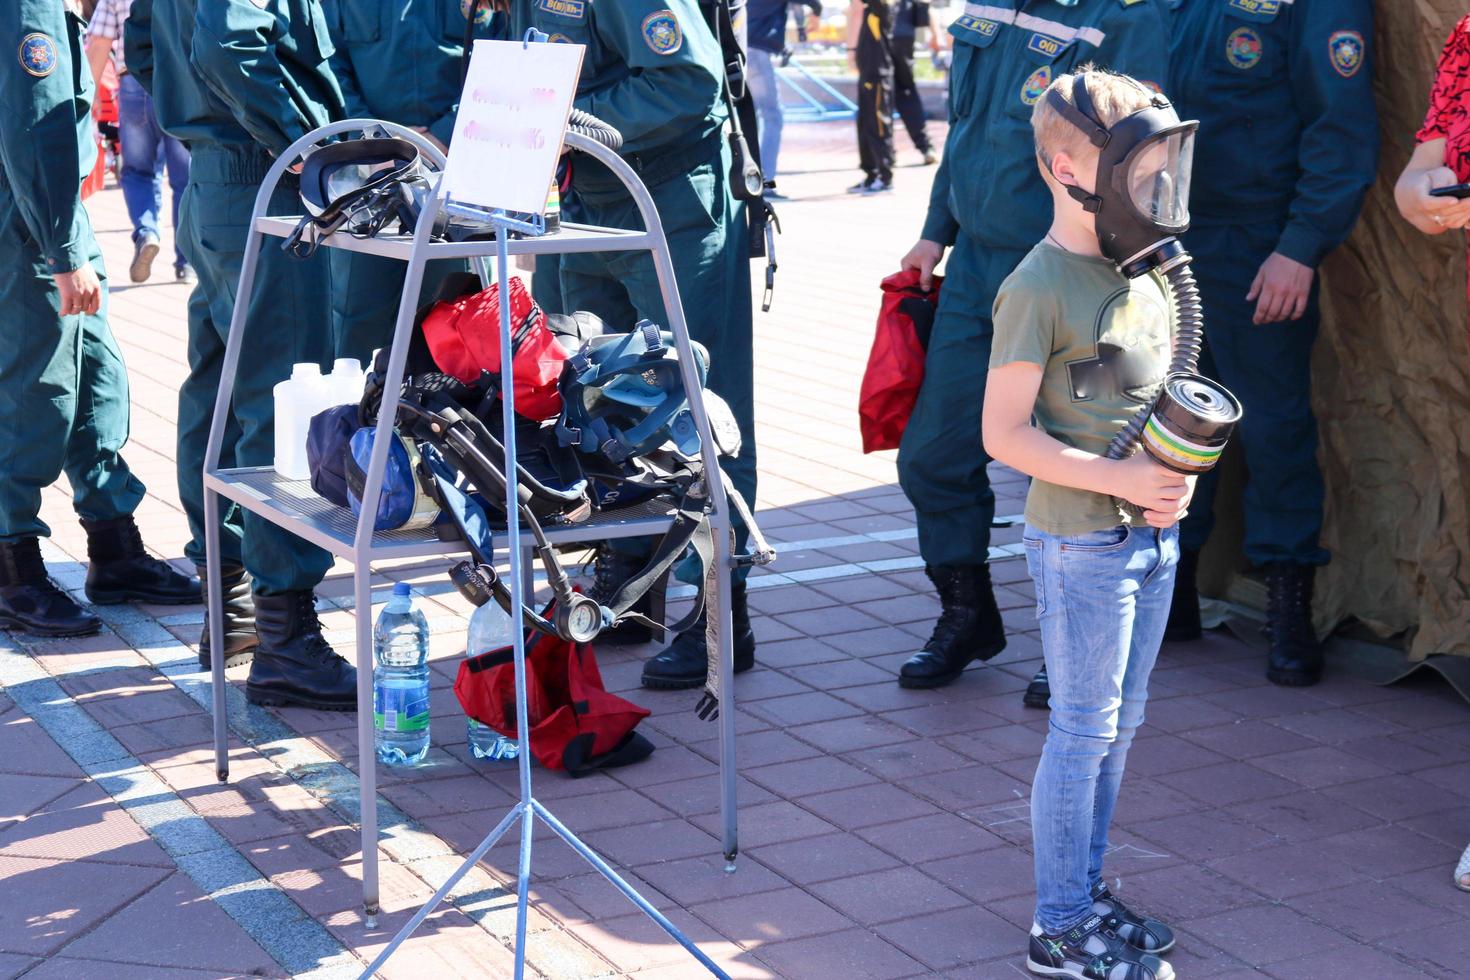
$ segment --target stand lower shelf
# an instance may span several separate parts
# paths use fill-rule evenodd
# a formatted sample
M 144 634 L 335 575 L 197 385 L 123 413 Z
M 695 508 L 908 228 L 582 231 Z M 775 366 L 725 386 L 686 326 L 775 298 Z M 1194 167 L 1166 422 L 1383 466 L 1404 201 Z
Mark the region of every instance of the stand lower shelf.
M 358 558 L 354 545 L 357 518 L 351 510 L 337 506 L 316 494 L 308 481 L 287 479 L 268 466 L 222 470 L 205 478 L 207 487 L 224 497 L 350 562 Z M 611 513 L 597 514 L 582 523 L 547 526 L 545 534 L 554 545 L 661 534 L 673 524 L 673 506 L 665 501 L 650 500 Z M 458 554 L 467 551 L 459 541 L 442 541 L 427 529 L 376 532 L 366 559 L 374 561 Z M 509 544 L 503 530 L 493 536 L 497 552 Z M 535 541 L 529 531 L 521 534 L 521 546 L 528 547 Z

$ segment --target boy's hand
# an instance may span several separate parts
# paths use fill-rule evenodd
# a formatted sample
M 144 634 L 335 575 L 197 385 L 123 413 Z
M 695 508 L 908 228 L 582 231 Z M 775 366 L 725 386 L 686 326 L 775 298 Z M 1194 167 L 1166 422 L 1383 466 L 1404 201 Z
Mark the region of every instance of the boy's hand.
M 1178 519 L 1192 494 L 1192 480 L 1161 466 L 1142 451 L 1114 464 L 1112 495 L 1123 499 L 1142 509 L 1150 525 L 1157 527 L 1169 527 Z M 1167 523 L 1157 523 L 1161 520 L 1168 518 Z
M 933 274 L 936 267 L 943 258 L 945 246 L 930 240 L 920 239 L 900 261 L 900 270 L 914 269 L 920 273 L 920 287 L 927 292 L 932 288 Z
M 1261 266 L 1246 297 L 1247 302 L 1258 302 L 1252 322 L 1258 325 L 1301 319 L 1306 310 L 1315 273 L 1314 269 L 1278 253 L 1272 253 Z
M 1161 511 L 1151 510 L 1146 510 L 1144 514 L 1145 519 L 1150 526 L 1161 529 L 1168 529 L 1181 521 L 1187 516 L 1188 510 L 1195 488 L 1197 480 L 1196 476 L 1183 477 L 1186 485 L 1185 495 L 1169 508 Z

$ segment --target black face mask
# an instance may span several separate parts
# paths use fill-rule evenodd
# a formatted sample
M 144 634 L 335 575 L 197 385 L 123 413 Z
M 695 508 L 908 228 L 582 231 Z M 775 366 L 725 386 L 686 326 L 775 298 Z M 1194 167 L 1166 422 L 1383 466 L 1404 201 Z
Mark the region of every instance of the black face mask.
M 1047 95 L 1050 105 L 1085 134 L 1100 153 L 1094 194 L 1072 185 L 1067 192 L 1095 217 L 1100 249 L 1128 278 L 1136 278 L 1178 256 L 1183 250 L 1176 237 L 1189 228 L 1188 198 L 1197 121 L 1182 122 L 1169 101 L 1161 94 L 1152 93 L 1150 104 L 1109 127 L 1102 124 L 1088 91 L 1085 73 L 1074 77 L 1071 103 L 1055 90 Z

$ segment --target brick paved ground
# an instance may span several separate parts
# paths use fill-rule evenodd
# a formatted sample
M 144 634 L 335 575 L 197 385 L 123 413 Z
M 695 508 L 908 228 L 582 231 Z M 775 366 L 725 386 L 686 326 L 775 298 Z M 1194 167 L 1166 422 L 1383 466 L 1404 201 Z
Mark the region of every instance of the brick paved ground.
M 853 410 L 880 277 L 892 268 L 919 224 L 930 173 L 904 168 L 894 195 L 859 201 L 840 192 L 852 179 L 847 126 L 790 128 L 780 283 L 774 312 L 757 320 L 763 526 L 783 546 L 780 563 L 753 592 L 761 668 L 738 679 L 742 858 L 736 875 L 719 872 L 714 729 L 691 714 L 696 695 L 636 692 L 642 652 L 603 654 L 607 682 L 654 709 L 644 729 L 659 747 L 651 762 L 578 782 L 543 774 L 537 792 L 735 976 L 828 980 L 1015 976 L 1031 904 L 1027 791 L 1047 720 L 1018 701 L 1039 656 L 1029 583 L 1018 560 L 995 565 L 1012 641 L 1004 655 L 942 692 L 903 692 L 893 678 L 935 614 L 890 456 L 860 455 Z M 109 629 L 96 638 L 41 642 L 0 633 L 0 877 L 0 974 L 66 978 L 346 975 L 358 970 L 511 804 L 514 774 L 467 761 L 461 717 L 449 689 L 468 611 L 432 563 L 390 570 L 425 587 L 434 630 L 434 749 L 424 770 L 382 774 L 384 922 L 369 933 L 360 917 L 351 717 L 299 711 L 260 712 L 233 696 L 233 783 L 216 784 L 208 751 L 207 682 L 192 669 L 200 609 L 107 609 Z M 1178 926 L 1181 977 L 1463 977 L 1470 962 L 1469 897 L 1450 888 L 1449 870 L 1470 832 L 1470 712 L 1436 686 L 1379 689 L 1337 673 L 1308 692 L 1266 686 L 1257 651 L 1218 634 L 1194 645 L 1165 648 L 1120 805 L 1109 873 L 1125 894 Z M 542 977 L 690 978 L 700 971 L 558 841 L 539 840 L 529 960 Z M 178 557 L 186 535 L 172 476 L 175 392 L 184 374 L 184 288 L 166 282 L 113 290 L 114 323 L 133 377 L 134 437 L 127 456 L 152 490 L 139 514 L 152 548 Z M 512 902 L 499 887 L 515 857 L 512 834 L 384 971 L 390 976 L 509 975 Z M 46 496 L 58 579 L 79 589 L 86 549 L 61 487 Z M 109 189 L 92 206 L 111 268 L 122 278 L 129 254 L 121 196 Z M 349 656 L 353 611 L 332 605 L 324 620 Z M 997 469 L 1002 514 L 1019 511 L 1024 484 Z M 350 589 L 340 566 L 322 593 L 341 599 Z

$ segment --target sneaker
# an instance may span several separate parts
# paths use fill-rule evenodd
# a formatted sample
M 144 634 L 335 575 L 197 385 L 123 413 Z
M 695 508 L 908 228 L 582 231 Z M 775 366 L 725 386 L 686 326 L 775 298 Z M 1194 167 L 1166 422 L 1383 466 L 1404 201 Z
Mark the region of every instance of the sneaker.
M 187 263 L 176 265 L 174 270 L 176 283 L 185 284 L 191 284 L 197 281 L 197 277 L 191 265 Z
M 1105 884 L 1100 882 L 1093 888 L 1093 912 L 1103 917 L 1104 927 L 1113 931 L 1131 945 L 1146 952 L 1161 955 L 1171 950 L 1177 942 L 1171 928 L 1163 923 L 1132 911 L 1119 899 L 1111 893 Z
M 142 283 L 147 281 L 151 274 L 152 265 L 160 250 L 160 244 L 157 235 L 146 233 L 135 242 L 135 252 L 129 269 L 130 279 L 133 283 Z
M 937 153 L 933 148 L 922 150 L 923 165 L 928 166 L 932 166 L 938 163 L 939 157 Z
M 873 184 L 879 179 L 871 176 L 865 178 L 858 183 L 848 188 L 846 192 L 850 194 L 862 194 L 869 193 Z
M 887 192 L 893 190 L 893 181 L 891 177 L 880 177 L 870 180 L 865 190 L 865 193 L 878 193 Z
M 1138 949 L 1107 928 L 1103 917 L 1094 914 L 1062 934 L 1048 935 L 1035 923 L 1031 930 L 1026 965 L 1031 972 L 1040 976 L 1076 978 L 1080 980 L 1174 980 L 1175 974 L 1171 966 L 1156 955 Z

